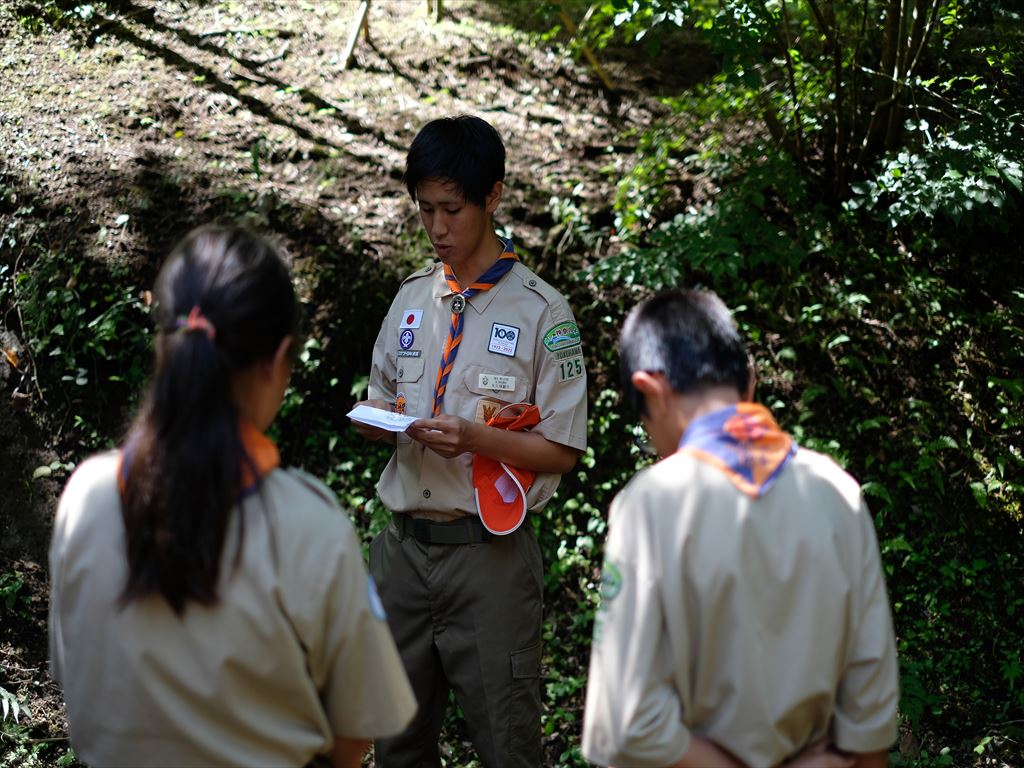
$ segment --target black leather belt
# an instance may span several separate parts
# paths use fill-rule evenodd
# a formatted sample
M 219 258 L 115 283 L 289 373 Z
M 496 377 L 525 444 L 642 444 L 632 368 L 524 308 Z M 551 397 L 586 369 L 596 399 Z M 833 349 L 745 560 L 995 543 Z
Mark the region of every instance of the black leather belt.
M 411 536 L 421 543 L 453 545 L 487 543 L 495 536 L 484 528 L 479 518 L 475 516 L 469 516 L 450 521 L 438 522 L 423 518 L 414 518 L 408 515 L 396 513 L 392 516 L 396 525 L 403 535 Z

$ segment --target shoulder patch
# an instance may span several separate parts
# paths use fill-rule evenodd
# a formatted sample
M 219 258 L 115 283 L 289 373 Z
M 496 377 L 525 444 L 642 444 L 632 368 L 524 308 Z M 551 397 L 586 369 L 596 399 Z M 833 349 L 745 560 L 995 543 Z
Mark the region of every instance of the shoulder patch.
M 579 329 L 575 322 L 567 321 L 556 324 L 546 331 L 543 337 L 543 344 L 549 351 L 553 352 L 569 348 L 581 346 L 581 337 Z
M 600 596 L 603 602 L 610 602 L 617 597 L 622 587 L 622 575 L 620 569 L 610 559 L 606 559 L 603 565 L 600 590 Z
M 602 639 L 604 624 L 609 608 L 610 603 L 616 598 L 622 589 L 623 581 L 621 570 L 609 559 L 604 559 L 599 590 L 600 601 L 594 618 L 593 631 L 593 645 L 599 645 Z

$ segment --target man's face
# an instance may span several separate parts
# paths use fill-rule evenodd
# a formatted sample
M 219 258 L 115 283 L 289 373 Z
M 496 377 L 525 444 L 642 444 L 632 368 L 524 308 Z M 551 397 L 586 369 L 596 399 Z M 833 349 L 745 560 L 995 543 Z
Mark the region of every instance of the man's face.
M 461 268 L 476 261 L 493 241 L 492 215 L 501 195 L 492 193 L 488 198 L 486 206 L 482 207 L 466 200 L 461 191 L 451 181 L 434 179 L 422 182 L 416 189 L 421 221 L 440 260 L 449 265 L 461 279 L 470 279 L 477 276 L 464 274 L 465 270 Z

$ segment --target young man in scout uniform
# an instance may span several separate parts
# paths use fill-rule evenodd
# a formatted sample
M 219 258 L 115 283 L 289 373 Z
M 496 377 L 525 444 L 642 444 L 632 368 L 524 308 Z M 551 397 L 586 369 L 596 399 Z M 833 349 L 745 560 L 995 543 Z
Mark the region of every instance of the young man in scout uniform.
M 439 260 L 405 279 L 382 325 L 373 353 L 368 404 L 418 418 L 401 434 L 355 424 L 366 438 L 394 441 L 396 449 L 377 486 L 394 519 L 371 545 L 370 565 L 420 708 L 415 720 L 400 737 L 376 742 L 376 759 L 383 768 L 439 766 L 438 739 L 450 690 L 455 692 L 477 752 L 486 768 L 541 766 L 540 675 L 543 572 L 538 544 L 530 523 L 516 527 L 528 510 L 541 510 L 586 445 L 586 381 L 579 330 L 564 298 L 519 261 L 510 242 L 496 236 L 492 218 L 502 198 L 505 150 L 497 131 L 479 118 L 465 116 L 431 121 L 416 137 L 408 153 L 405 180 Z
M 622 331 L 620 361 L 625 389 L 663 460 L 637 475 L 613 502 L 585 708 L 583 755 L 602 766 L 775 766 L 795 756 L 801 764 L 883 766 L 896 733 L 898 674 L 892 624 L 873 523 L 856 482 L 827 457 L 796 446 L 763 406 L 752 403 L 753 379 L 743 342 L 723 302 L 711 292 L 673 292 L 648 300 L 633 310 Z

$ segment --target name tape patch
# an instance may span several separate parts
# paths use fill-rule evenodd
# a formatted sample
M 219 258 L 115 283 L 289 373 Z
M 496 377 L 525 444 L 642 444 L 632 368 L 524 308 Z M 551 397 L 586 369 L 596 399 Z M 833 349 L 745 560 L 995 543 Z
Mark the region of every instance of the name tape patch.
M 515 389 L 516 378 L 514 376 L 483 373 L 479 375 L 478 387 L 490 389 L 497 391 L 511 391 Z

